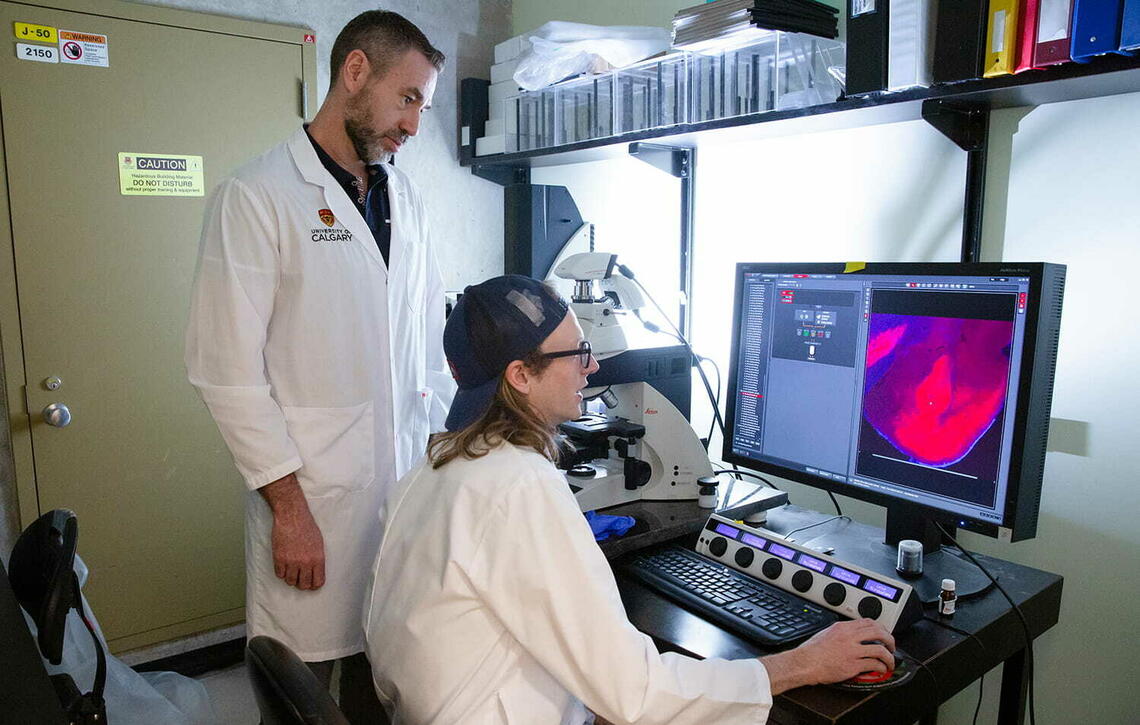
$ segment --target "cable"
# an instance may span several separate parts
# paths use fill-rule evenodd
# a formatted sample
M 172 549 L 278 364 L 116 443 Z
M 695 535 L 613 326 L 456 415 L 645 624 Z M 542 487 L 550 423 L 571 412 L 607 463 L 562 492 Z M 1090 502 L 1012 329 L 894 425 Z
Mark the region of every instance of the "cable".
M 835 496 L 831 491 L 827 491 L 827 493 L 835 507 L 838 516 L 842 517 L 843 515 L 842 511 L 838 502 Z
M 975 634 L 959 628 L 939 619 L 929 617 L 924 614 L 922 618 L 926 621 L 971 639 L 976 642 L 982 650 L 984 654 L 988 654 L 989 650 L 982 641 Z M 972 723 L 976 725 L 983 699 L 984 693 L 984 682 L 985 674 L 984 672 L 979 680 L 979 692 Z
M 727 473 L 739 475 L 746 475 L 757 479 L 763 482 L 768 486 L 777 490 L 782 490 L 765 477 L 750 471 L 742 469 L 727 468 L 725 469 L 714 469 L 714 474 L 718 474 Z
M 714 408 L 719 409 L 722 380 L 718 364 L 711 358 L 702 356 L 698 356 L 698 367 L 703 362 L 709 362 L 713 367 L 716 377 Z M 710 422 L 709 432 L 705 438 L 711 443 L 711 439 L 715 429 L 716 421 L 714 417 Z
M 1030 725 L 1035 725 L 1035 709 L 1034 662 L 1032 646 L 1032 635 L 1027 621 L 1021 609 L 995 578 L 978 562 L 976 558 L 961 545 L 939 522 L 935 521 L 935 524 L 944 536 L 952 542 L 956 548 L 964 554 L 993 584 L 1006 599 L 1017 616 L 1024 631 L 1026 643 L 1026 655 Z
M 688 340 L 684 336 L 645 287 L 634 275 L 628 267 L 620 263 L 616 266 L 624 276 L 633 281 L 672 329 L 672 335 L 685 346 L 693 359 L 699 359 Z M 697 369 L 709 399 L 713 404 L 713 411 L 716 423 L 724 436 L 725 425 L 719 409 L 718 397 L 713 394 L 710 384 L 702 366 L 698 362 Z M 648 329 L 652 330 L 651 323 L 641 318 L 638 310 L 633 313 Z M 662 329 L 654 325 L 658 330 Z
M 837 520 L 845 520 L 849 522 L 852 521 L 850 517 L 842 515 L 837 515 L 821 521 L 794 529 L 791 531 L 783 535 L 785 539 L 790 539 L 793 534 Z

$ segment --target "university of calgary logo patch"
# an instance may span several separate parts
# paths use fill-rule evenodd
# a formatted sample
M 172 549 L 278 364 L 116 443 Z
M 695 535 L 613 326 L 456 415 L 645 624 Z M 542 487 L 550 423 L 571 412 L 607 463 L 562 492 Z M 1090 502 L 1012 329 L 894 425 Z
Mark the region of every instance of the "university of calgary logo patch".
M 319 209 L 318 214 L 321 221 L 328 227 L 332 227 L 336 221 L 334 215 L 330 209 Z

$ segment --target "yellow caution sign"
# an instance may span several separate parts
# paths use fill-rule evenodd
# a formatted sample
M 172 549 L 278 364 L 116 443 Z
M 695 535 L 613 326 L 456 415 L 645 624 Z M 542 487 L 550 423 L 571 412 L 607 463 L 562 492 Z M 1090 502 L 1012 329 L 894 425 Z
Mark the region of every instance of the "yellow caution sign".
M 14 31 L 15 37 L 19 40 L 24 41 L 46 43 L 58 43 L 58 38 L 57 29 L 52 27 L 20 22 L 14 22 Z
M 120 191 L 122 195 L 196 197 L 204 196 L 203 157 L 160 153 L 143 153 L 119 152 L 118 157 Z

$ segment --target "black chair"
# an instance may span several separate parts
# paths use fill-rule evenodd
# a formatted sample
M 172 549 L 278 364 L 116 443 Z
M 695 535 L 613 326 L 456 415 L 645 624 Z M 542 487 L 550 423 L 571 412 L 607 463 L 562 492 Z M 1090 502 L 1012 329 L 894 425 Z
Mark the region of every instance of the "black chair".
M 263 725 L 350 725 L 340 710 L 330 694 L 304 662 L 289 648 L 277 640 L 267 636 L 256 636 L 249 640 L 246 650 L 246 664 L 257 702 Z
M 83 606 L 78 579 L 73 569 L 77 543 L 77 518 L 73 512 L 61 508 L 45 513 L 25 529 L 17 540 L 9 560 L 9 577 L 14 594 L 37 626 L 37 642 L 42 655 L 55 666 L 62 662 L 64 635 L 68 613 L 73 608 L 77 610 L 94 642 L 96 657 L 96 673 L 91 691 L 81 694 L 72 677 L 65 673 L 53 675 L 51 680 L 72 725 L 107 724 L 103 695 L 106 681 L 106 655 Z

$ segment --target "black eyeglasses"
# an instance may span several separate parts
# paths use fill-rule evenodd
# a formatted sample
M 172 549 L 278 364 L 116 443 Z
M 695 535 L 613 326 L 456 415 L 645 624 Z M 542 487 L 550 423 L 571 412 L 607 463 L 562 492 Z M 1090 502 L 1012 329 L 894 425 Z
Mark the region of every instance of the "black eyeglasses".
M 542 354 L 540 357 L 546 359 L 550 359 L 575 356 L 578 356 L 578 360 L 581 367 L 585 368 L 589 366 L 592 353 L 592 349 L 589 341 L 582 341 L 576 349 Z

